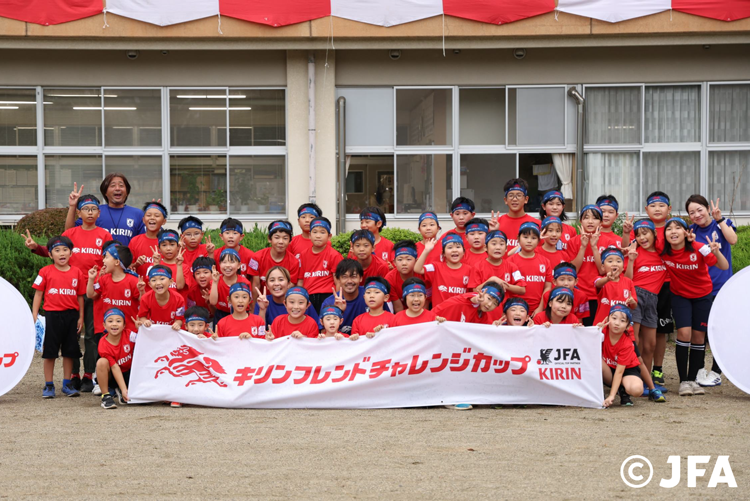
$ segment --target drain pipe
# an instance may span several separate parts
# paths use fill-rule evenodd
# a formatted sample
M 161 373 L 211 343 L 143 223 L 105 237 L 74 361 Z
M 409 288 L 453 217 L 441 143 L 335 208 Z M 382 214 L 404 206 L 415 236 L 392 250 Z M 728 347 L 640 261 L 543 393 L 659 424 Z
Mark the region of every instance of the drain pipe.
M 575 100 L 578 108 L 577 127 L 576 162 L 576 211 L 579 215 L 583 207 L 584 189 L 585 182 L 584 175 L 584 164 L 585 160 L 584 151 L 584 113 L 585 99 L 575 87 L 571 87 L 566 94 Z
M 309 157 L 308 161 L 309 177 L 309 203 L 316 203 L 316 114 L 315 91 L 315 55 L 314 51 L 309 51 L 308 56 L 308 125 Z
M 345 130 L 346 120 L 345 118 L 346 98 L 342 96 L 337 99 L 338 126 L 337 135 L 338 150 L 337 154 L 338 168 L 338 208 L 337 233 L 342 233 L 346 231 L 346 135 Z

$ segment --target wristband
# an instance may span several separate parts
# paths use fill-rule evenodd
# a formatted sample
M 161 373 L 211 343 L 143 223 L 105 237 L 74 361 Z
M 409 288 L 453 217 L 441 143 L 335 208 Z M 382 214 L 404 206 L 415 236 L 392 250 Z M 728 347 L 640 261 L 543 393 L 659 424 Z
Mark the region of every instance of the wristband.
M 721 224 L 721 223 L 726 221 L 726 218 L 722 216 L 722 218 L 718 220 L 717 219 L 717 224 Z

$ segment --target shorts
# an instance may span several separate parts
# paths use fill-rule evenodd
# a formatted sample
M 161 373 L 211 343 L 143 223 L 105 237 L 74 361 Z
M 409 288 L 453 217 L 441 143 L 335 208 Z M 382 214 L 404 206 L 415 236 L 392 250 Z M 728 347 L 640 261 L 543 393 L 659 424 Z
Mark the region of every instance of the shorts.
M 108 388 L 112 389 L 119 388 L 118 384 L 110 370 L 110 372 L 108 384 Z M 124 381 L 125 381 L 126 388 L 129 387 L 129 383 L 130 371 L 127 371 L 122 373 Z
M 314 308 L 319 315 L 323 303 L 326 299 L 332 295 L 331 293 L 314 293 L 309 295 L 310 302 Z
M 675 320 L 675 325 L 677 329 L 691 327 L 693 330 L 707 332 L 707 325 L 713 300 L 711 295 L 698 298 L 686 298 L 676 294 L 672 293 L 672 308 Z
M 638 304 L 635 310 L 632 310 L 632 321 L 648 328 L 656 328 L 659 324 L 657 310 L 658 312 L 658 295 L 644 289 L 635 286 Z
M 641 354 L 638 347 L 637 343 L 633 340 L 634 350 L 636 355 L 639 359 L 641 358 Z
M 598 299 L 588 300 L 589 308 L 589 316 L 581 319 L 581 323 L 585 326 L 589 327 L 594 325 L 594 320 L 596 316 L 597 311 L 599 302 Z
M 76 359 L 81 357 L 79 341 L 79 334 L 77 328 L 77 323 L 79 319 L 79 310 L 65 310 L 63 311 L 46 311 L 46 326 L 43 347 L 42 358 L 47 359 L 57 359 L 61 352 L 62 357 Z
M 641 378 L 640 374 L 640 370 L 639 366 L 634 367 L 626 368 L 623 374 L 623 378 L 626 376 L 635 376 L 639 378 L 640 379 Z M 613 377 L 617 368 L 614 368 L 610 367 Z
M 672 316 L 672 308 L 670 288 L 670 283 L 665 281 L 658 295 L 657 312 L 658 320 L 657 333 L 664 334 L 671 334 L 674 330 L 674 322 Z
M 230 315 L 231 313 L 216 309 L 214 315 L 214 330 L 218 324 L 220 320 Z

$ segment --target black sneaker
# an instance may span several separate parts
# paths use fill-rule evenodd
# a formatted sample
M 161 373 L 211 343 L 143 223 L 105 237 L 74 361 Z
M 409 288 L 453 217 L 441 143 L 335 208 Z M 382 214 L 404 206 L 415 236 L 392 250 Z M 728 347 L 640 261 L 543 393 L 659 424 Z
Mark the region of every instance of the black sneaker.
M 626 393 L 621 393 L 620 396 L 620 405 L 623 406 L 632 406 L 634 405 L 632 399 L 630 395 Z
M 128 403 L 124 400 L 121 390 L 118 388 L 116 388 L 115 391 L 117 399 L 117 402 L 118 400 L 120 404 L 125 405 Z
M 92 392 L 94 388 L 94 384 L 92 380 L 89 377 L 85 377 L 80 380 L 80 384 L 79 391 L 83 393 L 88 393 Z
M 102 397 L 101 402 L 101 407 L 105 409 L 113 409 L 117 408 L 117 406 L 114 400 L 110 394 L 109 393 L 105 393 Z
M 81 380 L 79 376 L 78 375 L 74 375 L 71 379 L 70 381 L 70 385 L 78 391 L 80 392 L 81 388 Z

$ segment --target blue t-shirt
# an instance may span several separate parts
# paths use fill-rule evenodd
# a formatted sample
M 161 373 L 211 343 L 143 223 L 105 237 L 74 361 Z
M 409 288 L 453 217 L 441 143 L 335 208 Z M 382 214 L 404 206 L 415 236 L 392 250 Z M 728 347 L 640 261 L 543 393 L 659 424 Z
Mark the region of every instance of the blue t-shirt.
M 279 304 L 275 302 L 272 295 L 266 295 L 269 305 L 266 311 L 265 319 L 268 329 L 272 324 L 274 319 L 280 315 L 287 314 L 287 310 L 284 304 Z M 320 330 L 322 330 L 322 326 L 315 308 L 310 303 L 305 313 L 308 316 L 318 323 Z M 254 310 L 254 314 L 259 315 L 259 308 L 256 302 Z
M 732 259 L 731 246 L 725 238 L 719 225 L 716 221 L 712 219 L 710 224 L 705 227 L 701 227 L 696 224 L 690 226 L 696 237 L 696 242 L 706 244 L 708 240 L 716 239 L 720 244 L 720 249 L 722 254 L 727 260 L 730 267 L 726 270 L 722 270 L 715 266 L 709 266 L 709 272 L 713 286 L 713 290 L 712 294 L 716 295 L 724 284 L 729 280 L 733 274 L 732 267 Z M 726 219 L 725 223 L 736 232 L 736 227 L 730 219 Z
M 340 332 L 346 334 L 350 334 L 354 319 L 358 316 L 369 311 L 369 309 L 364 300 L 364 287 L 360 286 L 357 297 L 351 301 L 347 300 L 347 306 L 344 312 L 344 320 L 339 329 Z M 335 303 L 335 298 L 332 294 L 322 302 L 321 310 L 327 306 L 333 306 Z M 390 302 L 385 305 L 385 310 L 392 312 L 392 306 Z
M 129 245 L 130 240 L 135 236 L 145 232 L 145 225 L 143 224 L 144 212 L 137 208 L 126 205 L 122 208 L 113 208 L 103 203 L 100 207 L 100 214 L 96 222 L 96 225 L 109 231 L 113 238 L 126 246 Z M 75 223 L 76 226 L 81 226 L 82 222 L 80 218 Z

